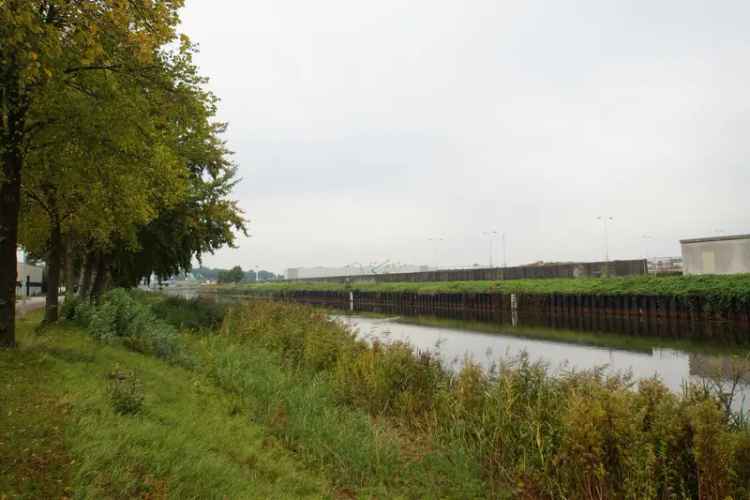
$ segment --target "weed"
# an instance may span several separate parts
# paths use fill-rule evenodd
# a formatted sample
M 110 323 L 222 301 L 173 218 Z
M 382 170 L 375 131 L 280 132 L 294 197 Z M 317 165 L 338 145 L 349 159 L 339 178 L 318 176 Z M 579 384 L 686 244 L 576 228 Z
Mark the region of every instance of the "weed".
M 142 382 L 137 376 L 134 370 L 124 370 L 116 368 L 107 375 L 109 382 L 107 387 L 107 391 L 112 408 L 117 414 L 124 415 L 134 415 L 140 413 L 142 409 L 144 401 L 144 391 Z

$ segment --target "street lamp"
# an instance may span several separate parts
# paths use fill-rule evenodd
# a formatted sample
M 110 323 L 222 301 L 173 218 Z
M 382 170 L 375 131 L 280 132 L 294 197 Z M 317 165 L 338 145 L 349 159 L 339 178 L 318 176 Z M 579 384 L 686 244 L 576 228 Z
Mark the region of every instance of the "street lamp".
M 602 220 L 604 228 L 605 246 L 605 260 L 608 264 L 609 260 L 608 236 L 608 223 L 613 221 L 613 217 L 609 216 L 598 216 L 596 220 Z
M 445 238 L 441 237 L 431 237 L 427 239 L 429 240 L 428 241 L 434 242 L 433 252 L 433 256 L 435 264 L 435 269 L 439 269 L 438 254 L 438 247 L 440 243 L 441 242 L 445 240 Z
M 507 263 L 506 242 L 506 234 L 504 231 L 502 234 L 502 240 L 503 260 L 503 268 L 507 268 Z
M 482 235 L 487 236 L 488 236 L 489 240 L 489 267 L 492 268 L 493 266 L 493 247 L 494 239 L 498 233 L 497 233 L 496 229 L 491 231 L 487 231 L 482 233 Z
M 648 240 L 654 239 L 649 235 L 645 234 L 642 236 L 644 247 L 644 256 L 647 261 L 648 261 L 649 257 L 649 249 Z

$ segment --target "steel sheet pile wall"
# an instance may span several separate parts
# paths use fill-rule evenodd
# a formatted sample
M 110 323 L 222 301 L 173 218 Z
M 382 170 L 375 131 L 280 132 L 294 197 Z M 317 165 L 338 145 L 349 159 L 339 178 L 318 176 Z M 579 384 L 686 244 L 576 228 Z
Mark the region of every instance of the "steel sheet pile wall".
M 451 313 L 485 314 L 496 319 L 511 322 L 514 311 L 522 318 L 529 318 L 556 326 L 561 322 L 570 327 L 585 330 L 617 331 L 658 336 L 679 336 L 680 329 L 693 337 L 714 337 L 719 330 L 709 326 L 718 322 L 731 327 L 719 329 L 723 332 L 731 331 L 736 340 L 750 341 L 750 304 L 734 300 L 715 307 L 702 296 L 674 297 L 650 295 L 608 295 L 562 294 L 516 295 L 516 309 L 512 305 L 512 296 L 507 294 L 433 294 L 362 292 L 294 291 L 278 295 L 279 299 L 343 309 L 411 314 L 432 314 Z M 677 322 L 670 329 L 662 320 Z

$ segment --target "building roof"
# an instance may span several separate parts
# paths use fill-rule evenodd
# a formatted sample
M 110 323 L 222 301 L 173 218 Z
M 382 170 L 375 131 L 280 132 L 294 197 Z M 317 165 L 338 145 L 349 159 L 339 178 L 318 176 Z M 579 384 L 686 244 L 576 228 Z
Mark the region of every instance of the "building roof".
M 699 243 L 720 241 L 735 240 L 750 239 L 750 234 L 743 235 L 732 235 L 726 236 L 706 237 L 702 238 L 686 239 L 680 240 L 680 244 L 686 244 Z

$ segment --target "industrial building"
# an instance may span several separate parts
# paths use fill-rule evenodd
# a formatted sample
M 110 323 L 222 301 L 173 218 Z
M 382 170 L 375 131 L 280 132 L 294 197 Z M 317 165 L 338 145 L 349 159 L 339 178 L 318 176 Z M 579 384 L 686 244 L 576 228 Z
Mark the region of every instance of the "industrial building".
M 681 240 L 682 255 L 684 274 L 688 275 L 715 274 L 727 274 L 750 273 L 750 235 L 735 235 Z
M 44 278 L 44 268 L 19 261 L 17 261 L 17 284 L 16 293 L 19 297 L 39 295 L 43 292 L 42 285 Z

